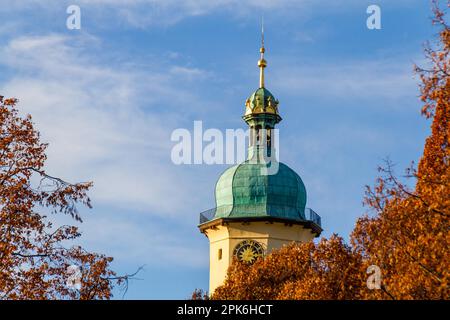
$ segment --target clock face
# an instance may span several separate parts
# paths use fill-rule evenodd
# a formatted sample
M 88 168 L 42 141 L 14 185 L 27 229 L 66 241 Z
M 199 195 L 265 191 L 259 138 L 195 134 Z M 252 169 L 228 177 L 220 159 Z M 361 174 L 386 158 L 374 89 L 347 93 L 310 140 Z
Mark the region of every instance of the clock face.
M 261 244 L 255 241 L 251 240 L 244 240 L 237 245 L 234 250 L 234 256 L 240 261 L 249 264 L 251 264 L 256 261 L 257 258 L 263 256 L 264 254 L 264 250 Z

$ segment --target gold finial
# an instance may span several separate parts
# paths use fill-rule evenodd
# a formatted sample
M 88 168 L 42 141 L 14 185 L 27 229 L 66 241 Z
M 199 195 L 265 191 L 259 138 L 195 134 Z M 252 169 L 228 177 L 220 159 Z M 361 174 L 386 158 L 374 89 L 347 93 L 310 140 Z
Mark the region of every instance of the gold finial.
M 260 52 L 261 54 L 260 59 L 258 62 L 258 66 L 260 69 L 260 88 L 264 88 L 264 69 L 267 65 L 267 63 L 265 59 L 264 58 L 265 49 L 264 44 L 264 21 L 262 17 L 262 27 L 261 32 L 262 30 L 261 37 L 261 45 Z

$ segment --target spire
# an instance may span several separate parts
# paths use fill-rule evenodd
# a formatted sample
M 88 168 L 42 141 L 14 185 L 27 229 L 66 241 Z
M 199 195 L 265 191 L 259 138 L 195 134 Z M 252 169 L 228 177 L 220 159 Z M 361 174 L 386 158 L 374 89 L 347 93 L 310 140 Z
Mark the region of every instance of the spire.
M 266 128 L 267 121 L 272 122 L 267 126 L 272 129 L 275 125 L 282 120 L 278 112 L 278 100 L 265 88 L 265 81 L 264 72 L 268 62 L 264 58 L 265 49 L 264 28 L 264 23 L 262 20 L 261 29 L 261 37 L 260 58 L 257 63 L 260 70 L 260 79 L 259 88 L 251 94 L 245 102 L 245 109 L 244 120 L 252 127 L 256 125 L 259 126 L 265 123 L 261 128 Z
M 264 44 L 264 20 L 262 19 L 261 39 L 261 43 L 260 54 L 261 54 L 260 59 L 258 62 L 258 66 L 260 69 L 260 83 L 259 87 L 262 88 L 264 88 L 265 84 L 264 83 L 264 69 L 267 65 L 267 61 L 264 58 L 265 49 Z

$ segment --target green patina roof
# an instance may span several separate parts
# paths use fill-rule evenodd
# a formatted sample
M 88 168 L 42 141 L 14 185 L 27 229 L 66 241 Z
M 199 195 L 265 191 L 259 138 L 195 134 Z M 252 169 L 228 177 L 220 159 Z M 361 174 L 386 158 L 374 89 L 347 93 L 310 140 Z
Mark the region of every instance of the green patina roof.
M 237 218 L 270 217 L 282 218 L 292 220 L 305 220 L 304 213 L 306 202 L 306 189 L 301 179 L 298 174 L 283 163 L 279 163 L 279 168 L 277 174 L 269 175 L 264 174 L 265 164 L 252 163 L 247 160 L 241 164 L 228 168 L 221 176 L 217 182 L 215 191 L 216 199 L 216 210 L 214 218 Z
M 278 100 L 274 97 L 270 91 L 263 87 L 257 89 L 246 101 L 246 115 L 250 114 L 259 113 L 269 113 L 278 114 L 278 104 L 279 104 Z
M 261 98 L 261 100 L 267 101 L 269 98 L 269 96 L 271 100 L 276 101 L 275 97 L 273 95 L 268 89 L 264 88 L 258 88 L 255 92 L 254 91 L 248 99 L 253 103 L 255 102 L 257 98 Z

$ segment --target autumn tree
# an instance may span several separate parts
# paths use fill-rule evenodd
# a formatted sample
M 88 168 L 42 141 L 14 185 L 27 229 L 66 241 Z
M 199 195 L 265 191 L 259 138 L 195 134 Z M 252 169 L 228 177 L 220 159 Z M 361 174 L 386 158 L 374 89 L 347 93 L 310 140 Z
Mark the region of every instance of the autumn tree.
M 92 207 L 87 192 L 93 183 L 69 183 L 59 178 L 49 175 L 44 169 L 46 144 L 42 143 L 38 132 L 34 129 L 31 116 L 21 117 L 16 109 L 17 99 L 5 99 L 0 96 L 0 299 L 108 299 L 112 296 L 111 291 L 114 285 L 126 282 L 129 276 L 118 276 L 109 268 L 112 258 L 101 254 L 91 253 L 78 246 L 66 247 L 67 243 L 81 236 L 76 226 L 69 225 L 55 226 L 44 212 L 66 214 L 81 222 L 81 217 L 77 210 L 77 204 Z M 68 268 L 76 265 L 76 270 Z
M 416 170 L 413 166 L 406 171 L 406 177 L 415 179 L 415 188 L 410 188 L 394 174 L 392 162 L 387 161 L 385 166 L 378 169 L 383 173 L 374 188 L 368 188 L 365 201 L 377 214 L 373 217 L 365 216 L 358 221 L 352 236 L 353 245 L 368 261 L 381 267 L 383 275 L 383 290 L 369 293 L 368 297 L 403 299 L 449 299 L 449 276 L 450 258 L 448 252 L 450 245 L 450 88 L 450 29 L 444 18 L 444 12 L 440 10 L 437 1 L 433 1 L 434 13 L 433 23 L 439 26 L 439 42 L 435 45 L 427 43 L 425 51 L 430 67 L 414 67 L 421 79 L 421 99 L 424 103 L 422 114 L 427 118 L 432 119 L 431 134 L 426 140 L 424 151 Z M 450 7 L 450 0 L 446 6 Z
M 231 265 L 224 285 L 217 288 L 211 298 L 215 299 L 241 299 L 245 300 L 268 299 L 347 299 L 359 297 L 359 293 L 364 282 L 360 273 L 362 262 L 361 257 L 353 253 L 350 247 L 346 245 L 341 237 L 335 235 L 328 240 L 323 238 L 318 244 L 312 242 L 300 244 L 293 244 L 274 251 L 265 258 L 257 260 L 252 266 L 236 261 Z
M 433 22 L 440 29 L 437 44 L 427 44 L 425 50 L 430 67 L 414 67 L 421 80 L 420 90 L 423 103 L 422 114 L 431 121 L 431 134 L 426 140 L 424 150 L 416 169 L 413 164 L 406 172 L 405 178 L 413 179 L 408 183 L 394 174 L 393 165 L 389 160 L 379 170 L 381 174 L 374 187 L 367 187 L 364 203 L 373 211 L 359 219 L 351 235 L 351 246 L 346 245 L 341 238 L 334 236 L 328 240 L 323 239 L 317 244 L 312 243 L 294 244 L 275 251 L 251 265 L 235 262 L 230 266 L 224 285 L 217 288 L 212 297 L 216 299 L 450 299 L 449 280 L 450 259 L 448 249 L 450 245 L 450 55 L 450 29 L 445 20 L 445 11 L 440 9 L 437 1 L 432 1 L 434 16 Z M 381 272 L 381 279 L 378 291 L 369 289 L 366 284 L 368 266 L 377 266 Z

